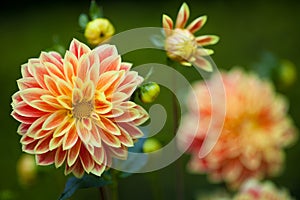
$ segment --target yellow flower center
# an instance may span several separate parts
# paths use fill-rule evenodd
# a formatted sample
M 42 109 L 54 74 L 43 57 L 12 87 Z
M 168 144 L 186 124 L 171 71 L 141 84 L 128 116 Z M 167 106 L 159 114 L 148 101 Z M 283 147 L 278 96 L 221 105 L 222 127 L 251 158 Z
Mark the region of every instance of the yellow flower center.
M 94 108 L 92 102 L 90 101 L 86 102 L 81 102 L 73 106 L 73 110 L 72 112 L 74 113 L 72 113 L 75 118 L 80 119 L 86 117 L 90 117 L 91 114 Z
M 193 61 L 194 53 L 196 52 L 198 45 L 193 34 L 191 34 L 188 30 L 182 29 L 175 29 L 169 37 L 167 37 L 166 41 L 165 46 L 167 53 L 170 58 L 180 62 L 187 61 Z

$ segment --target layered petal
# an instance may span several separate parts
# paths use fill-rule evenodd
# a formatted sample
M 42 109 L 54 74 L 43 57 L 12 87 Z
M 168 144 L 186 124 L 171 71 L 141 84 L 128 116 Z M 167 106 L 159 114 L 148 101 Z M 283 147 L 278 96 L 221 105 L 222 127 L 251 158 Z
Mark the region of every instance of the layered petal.
M 21 123 L 17 131 L 21 136 L 22 151 L 35 155 L 37 164 L 42 165 L 50 165 L 54 163 L 56 167 L 65 166 L 65 174 L 73 173 L 78 178 L 82 177 L 84 173 L 92 173 L 100 177 L 105 169 L 109 168 L 114 157 L 123 159 L 127 159 L 127 148 L 133 146 L 135 141 L 143 135 L 136 125 L 138 120 L 144 121 L 148 119 L 148 113 L 135 103 L 130 101 L 130 97 L 143 79 L 135 72 L 130 71 L 132 64 L 122 62 L 115 46 L 106 44 L 91 50 L 84 44 L 75 39 L 71 43 L 63 58 L 58 53 L 52 52 L 47 53 L 42 52 L 39 58 L 30 60 L 21 67 L 22 78 L 18 80 L 19 91 L 12 96 L 12 116 Z

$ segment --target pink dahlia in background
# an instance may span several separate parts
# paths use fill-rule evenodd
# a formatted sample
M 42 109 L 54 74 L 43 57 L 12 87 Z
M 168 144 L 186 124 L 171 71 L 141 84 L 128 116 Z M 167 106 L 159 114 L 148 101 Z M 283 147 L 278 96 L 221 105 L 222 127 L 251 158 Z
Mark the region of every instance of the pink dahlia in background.
M 201 48 L 204 46 L 216 44 L 220 38 L 218 36 L 212 35 L 195 36 L 194 33 L 201 29 L 204 25 L 207 19 L 206 15 L 197 18 L 193 21 L 185 28 L 187 22 L 189 17 L 189 8 L 187 4 L 183 3 L 178 13 L 175 26 L 173 25 L 173 21 L 168 15 L 163 15 L 163 19 L 162 22 L 166 37 L 165 44 L 165 49 L 169 58 L 178 62 L 186 66 L 191 66 L 192 64 L 203 69 L 207 71 L 212 71 L 212 67 L 209 61 L 203 58 L 203 56 L 207 56 L 213 54 L 213 50 Z
M 213 92 L 218 95 L 218 90 L 223 90 L 223 88 L 214 87 L 217 75 L 212 76 L 207 82 L 215 91 L 208 91 L 205 82 L 199 82 L 194 85 L 193 90 L 196 94 L 197 98 L 192 98 L 188 99 L 188 105 L 189 111 L 184 120 L 183 126 L 179 135 L 179 145 L 191 144 L 188 151 L 191 155 L 191 159 L 188 166 L 191 171 L 198 173 L 207 173 L 212 181 L 218 182 L 223 181 L 227 183 L 233 189 L 238 187 L 246 180 L 253 177 L 260 178 L 277 175 L 282 169 L 284 163 L 285 155 L 283 149 L 294 142 L 296 139 L 296 131 L 291 119 L 288 115 L 288 104 L 286 100 L 283 96 L 276 94 L 275 90 L 270 82 L 259 79 L 255 74 L 247 73 L 240 69 L 235 69 L 228 72 L 222 72 L 222 78 L 226 96 L 225 102 L 220 98 L 219 104 L 211 105 L 211 99 L 210 92 Z M 208 154 L 203 157 L 199 158 L 199 151 L 204 143 L 212 117 L 225 116 L 211 108 L 222 104 L 226 105 L 225 121 L 219 133 L 220 127 L 210 127 L 210 134 L 220 134 L 216 143 Z M 195 136 L 191 134 L 200 116 L 200 123 Z M 196 104 L 199 104 L 199 109 L 194 108 Z
M 244 184 L 242 186 L 240 191 L 233 198 L 233 200 L 293 200 L 293 199 L 290 195 L 287 190 L 283 189 L 278 189 L 272 182 L 268 181 L 261 183 L 256 180 L 251 179 Z
M 42 52 L 39 58 L 29 59 L 28 63 L 21 66 L 22 78 L 17 81 L 19 89 L 12 97 L 13 117 L 21 123 L 17 132 L 22 136 L 20 141 L 24 152 L 35 154 L 37 165 L 49 165 L 54 163 L 57 168 L 65 163 L 65 174 L 73 173 L 77 177 L 83 176 L 84 172 L 90 173 L 100 176 L 106 168 L 110 166 L 112 158 L 127 159 L 127 147 L 133 146 L 135 140 L 144 134 L 136 127 L 148 119 L 148 114 L 143 108 L 133 102 L 129 101 L 130 97 L 136 88 L 143 80 L 136 72 L 130 71 L 131 64 L 122 62 L 115 46 L 106 44 L 91 50 L 84 44 L 74 39 L 70 45 L 70 49 L 65 54 L 63 59 L 58 53 L 52 52 L 47 53 Z

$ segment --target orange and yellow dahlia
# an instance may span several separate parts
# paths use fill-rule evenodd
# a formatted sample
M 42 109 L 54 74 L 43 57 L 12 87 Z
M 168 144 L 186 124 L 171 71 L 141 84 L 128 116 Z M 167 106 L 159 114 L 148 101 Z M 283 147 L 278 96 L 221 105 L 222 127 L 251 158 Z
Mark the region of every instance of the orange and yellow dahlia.
M 189 111 L 184 120 L 184 124 L 181 130 L 179 143 L 180 145 L 191 144 L 188 151 L 192 156 L 188 166 L 190 170 L 194 172 L 207 173 L 212 181 L 224 181 L 233 189 L 238 187 L 246 180 L 253 177 L 260 178 L 277 175 L 281 170 L 284 163 L 285 155 L 283 149 L 295 141 L 296 137 L 296 129 L 293 124 L 291 119 L 288 115 L 288 103 L 284 97 L 276 93 L 271 83 L 260 79 L 254 73 L 247 73 L 239 69 L 235 69 L 227 73 L 222 71 L 222 79 L 226 95 L 225 102 L 220 98 L 219 104 L 226 104 L 226 111 L 224 125 L 219 133 L 219 127 L 208 127 L 212 125 L 211 120 L 212 116 L 223 116 L 214 107 L 218 107 L 218 104 L 213 105 L 211 99 L 210 92 L 205 82 L 199 82 L 194 85 L 194 90 L 197 98 L 190 98 L 188 103 Z M 206 138 L 208 129 L 210 134 L 220 134 L 216 143 L 209 153 L 203 157 L 199 158 L 199 151 L 203 144 Z M 217 95 L 222 93 L 217 90 L 223 90 L 223 88 L 214 87 L 216 80 L 216 75 L 207 81 L 208 85 L 215 89 L 213 92 Z M 198 118 L 200 118 L 196 136 L 192 135 L 195 124 Z M 194 108 L 197 103 L 199 108 Z
M 207 16 L 202 16 L 197 18 L 193 21 L 185 28 L 187 22 L 189 17 L 189 8 L 187 4 L 183 3 L 178 13 L 175 26 L 173 25 L 173 21 L 168 15 L 163 15 L 162 22 L 166 37 L 165 44 L 165 49 L 169 58 L 178 62 L 186 66 L 191 66 L 192 64 L 203 69 L 207 71 L 212 71 L 212 66 L 210 62 L 202 57 L 213 54 L 213 50 L 201 48 L 204 46 L 211 45 L 218 43 L 219 37 L 214 35 L 207 35 L 199 36 L 195 37 L 194 33 L 202 28 L 207 20 Z
M 65 174 L 73 173 L 77 177 L 83 176 L 84 172 L 101 176 L 104 170 L 110 166 L 113 158 L 126 159 L 127 155 L 127 147 L 133 146 L 136 139 L 140 138 L 144 134 L 136 127 L 148 119 L 148 114 L 143 108 L 128 99 L 143 79 L 138 73 L 130 70 L 132 64 L 122 62 L 115 46 L 107 44 L 98 47 L 92 50 L 84 44 L 74 39 L 71 43 L 69 49 L 62 58 L 57 52 L 42 52 L 39 58 L 29 59 L 28 63 L 24 64 L 21 69 L 22 78 L 17 81 L 19 89 L 12 97 L 12 116 L 21 123 L 17 132 L 22 136 L 20 141 L 24 152 L 35 155 L 37 164 L 42 165 L 49 165 L 54 163 L 57 168 L 65 164 Z

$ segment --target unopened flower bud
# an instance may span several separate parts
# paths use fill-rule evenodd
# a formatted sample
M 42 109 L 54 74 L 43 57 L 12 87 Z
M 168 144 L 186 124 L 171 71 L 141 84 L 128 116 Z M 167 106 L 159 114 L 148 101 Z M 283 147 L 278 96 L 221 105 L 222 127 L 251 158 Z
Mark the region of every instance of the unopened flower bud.
M 148 139 L 144 142 L 143 148 L 143 152 L 146 153 L 148 153 L 156 151 L 160 149 L 161 148 L 161 144 L 160 143 L 157 139 L 150 138 Z
M 23 186 L 29 186 L 35 181 L 37 174 L 37 167 L 35 161 L 34 156 L 25 154 L 22 154 L 17 163 L 17 172 L 20 184 Z
M 86 26 L 84 35 L 86 38 L 89 44 L 94 45 L 94 46 L 99 45 L 99 44 L 107 39 L 108 39 L 114 34 L 115 30 L 113 26 L 109 20 L 104 18 L 98 18 L 89 22 Z
M 295 66 L 291 61 L 287 60 L 282 60 L 280 66 L 278 70 L 278 78 L 280 83 L 282 87 L 288 87 L 290 86 L 296 81 L 297 75 L 296 67 Z
M 160 87 L 157 83 L 153 82 L 149 82 L 145 84 L 144 84 L 140 87 L 139 96 L 139 97 L 143 103 L 152 103 L 156 99 L 160 92 Z

